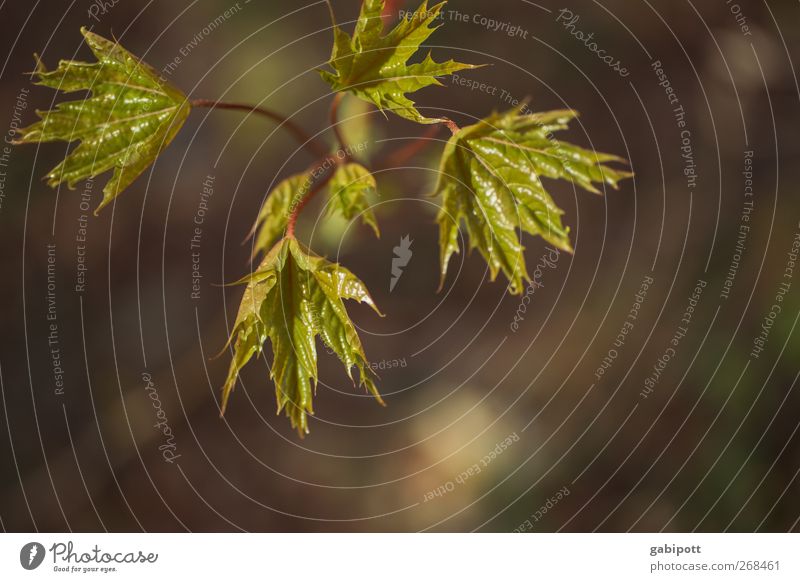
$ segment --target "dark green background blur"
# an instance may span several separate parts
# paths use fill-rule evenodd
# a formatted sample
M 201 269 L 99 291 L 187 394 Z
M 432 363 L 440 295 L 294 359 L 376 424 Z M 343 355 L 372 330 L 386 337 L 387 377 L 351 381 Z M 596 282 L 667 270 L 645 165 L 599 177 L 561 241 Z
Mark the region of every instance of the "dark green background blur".
M 447 6 L 468 19 L 448 18 L 429 43 L 437 57 L 492 65 L 463 75 L 498 88 L 497 96 L 456 86 L 428 89 L 413 96 L 426 114 L 446 114 L 462 125 L 506 107 L 499 93 L 530 98 L 533 110 L 573 107 L 583 115 L 563 139 L 628 157 L 637 176 L 603 198 L 548 181 L 572 229 L 577 252 L 542 270 L 541 284 L 515 333 L 510 327 L 521 300 L 508 295 L 501 279 L 491 284 L 480 256 L 456 256 L 444 293 L 438 294 L 437 200 L 430 198 L 441 140 L 401 168 L 378 171 L 380 241 L 361 225 L 335 222 L 315 226 L 318 204 L 303 219 L 302 236 L 317 252 L 340 261 L 367 282 L 386 319 L 358 305 L 349 306 L 372 362 L 406 362 L 379 372 L 387 409 L 351 387 L 339 364 L 323 353 L 311 435 L 299 441 L 284 417 L 275 416 L 274 391 L 264 359 L 247 367 L 224 420 L 218 416 L 218 397 L 230 356 L 211 359 L 224 345 L 242 289 L 218 287 L 247 273 L 249 246 L 241 245 L 270 186 L 313 162 L 286 134 L 266 121 L 232 112 L 196 111 L 156 165 L 88 226 L 86 291 L 75 292 L 81 189 L 53 191 L 40 178 L 65 155 L 65 144 L 17 147 L 10 153 L 0 212 L 3 257 L 0 368 L 0 521 L 8 531 L 231 531 L 512 531 L 724 531 L 785 531 L 798 528 L 798 405 L 800 281 L 793 281 L 758 359 L 749 355 L 779 289 L 800 218 L 798 176 L 800 6 L 796 1 L 738 2 L 751 34 L 745 34 L 725 0 L 454 1 Z M 83 24 L 119 42 L 158 69 L 187 53 L 168 78 L 192 97 L 258 103 L 281 111 L 330 142 L 328 89 L 316 72 L 330 56 L 331 33 L 324 3 L 243 1 L 212 31 L 207 26 L 236 3 L 220 1 L 119 0 L 105 3 L 20 0 L 0 3 L 4 62 L 0 75 L 0 130 L 5 135 L 17 109 L 26 125 L 54 102 L 54 91 L 29 85 L 34 51 L 52 68 L 60 58 L 91 58 L 78 30 Z M 348 140 L 366 144 L 365 156 L 378 167 L 386 154 L 425 133 L 425 127 L 382 115 L 350 98 L 343 109 Z M 686 112 L 699 183 L 690 192 L 684 175 L 680 131 L 650 63 L 660 60 Z M 55 393 L 47 316 L 47 244 L 55 244 L 57 325 L 65 380 L 64 394 Z M 708 282 L 687 333 L 648 399 L 639 394 L 678 326 L 697 280 Z M 753 150 L 754 211 L 729 299 L 719 297 L 736 249 L 744 197 L 744 151 Z M 191 238 L 203 183 L 211 175 L 215 186 L 202 229 L 200 300 L 192 300 Z M 631 71 L 623 79 L 556 21 L 562 7 L 581 17 L 575 24 Z M 176 461 L 165 462 L 143 375 L 150 373 L 174 437 Z M 634 328 L 621 348 L 613 344 L 645 276 L 654 278 Z M 389 289 L 393 249 L 406 234 L 413 239 L 413 257 L 393 293 Z M 522 27 L 516 37 L 486 29 L 477 15 Z M 359 3 L 334 1 L 338 18 L 349 31 Z M 526 236 L 529 270 L 547 253 L 543 241 Z M 598 381 L 594 375 L 611 348 L 618 351 L 613 364 Z M 396 1 L 388 8 L 387 22 L 411 5 Z M 510 434 L 513 445 L 480 464 Z M 92 207 L 96 206 L 105 177 L 94 180 Z

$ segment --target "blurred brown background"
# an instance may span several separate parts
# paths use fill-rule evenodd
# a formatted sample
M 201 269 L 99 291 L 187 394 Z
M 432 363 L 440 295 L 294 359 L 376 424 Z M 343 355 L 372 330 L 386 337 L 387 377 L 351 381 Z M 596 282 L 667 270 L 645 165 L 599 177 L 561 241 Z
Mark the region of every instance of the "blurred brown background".
M 247 273 L 249 246 L 241 244 L 271 184 L 312 163 L 287 135 L 265 121 L 232 112 L 197 111 L 155 166 L 87 227 L 85 291 L 76 292 L 82 188 L 51 190 L 39 179 L 66 154 L 65 144 L 14 147 L 6 163 L 0 210 L 3 255 L 0 447 L 0 521 L 8 531 L 231 531 L 512 531 L 785 531 L 798 528 L 798 322 L 800 281 L 784 277 L 799 220 L 798 165 L 800 6 L 794 1 L 713 1 L 451 1 L 442 27 L 429 41 L 435 56 L 492 65 L 463 75 L 499 88 L 495 95 L 449 84 L 414 95 L 425 113 L 449 115 L 463 125 L 508 105 L 501 96 L 530 97 L 533 110 L 571 107 L 583 114 L 564 139 L 629 158 L 637 177 L 601 198 L 560 183 L 548 183 L 572 229 L 577 251 L 542 269 L 541 282 L 516 331 L 511 328 L 521 298 L 509 296 L 502 281 L 490 283 L 480 256 L 457 256 L 444 292 L 438 294 L 436 200 L 429 198 L 441 143 L 435 143 L 403 168 L 379 171 L 381 240 L 359 224 L 313 224 L 319 204 L 304 216 L 303 237 L 317 252 L 337 259 L 365 280 L 387 318 L 380 320 L 365 307 L 349 306 L 371 360 L 379 364 L 386 409 L 350 386 L 339 364 L 323 353 L 311 435 L 300 441 L 274 409 L 274 394 L 264 359 L 247 367 L 224 420 L 218 417 L 218 397 L 229 355 L 211 359 L 223 347 L 242 289 L 218 287 Z M 0 82 L 0 126 L 4 134 L 19 117 L 26 126 L 61 96 L 28 82 L 35 51 L 53 68 L 60 58 L 91 59 L 78 31 L 82 24 L 118 41 L 159 70 L 182 57 L 168 78 L 192 97 L 263 103 L 332 141 L 327 119 L 330 95 L 315 70 L 326 65 L 332 39 L 325 3 L 134 0 L 101 3 L 34 1 L 2 3 L 4 59 Z M 381 115 L 349 98 L 343 112 L 348 140 L 366 144 L 366 157 L 374 162 L 425 132 L 425 127 Z M 680 129 L 651 63 L 659 60 L 685 112 L 697 182 L 688 188 Z M 203 185 L 212 176 L 214 192 L 202 225 L 200 299 L 192 299 L 191 239 Z M 684 337 L 647 398 L 641 394 L 678 329 L 698 279 L 707 283 Z M 406 234 L 413 240 L 413 257 L 394 291 L 388 291 L 393 249 Z M 48 344 L 48 247 L 54 244 L 57 344 Z M 758 358 L 750 353 L 783 283 L 791 283 Z M 613 344 L 647 276 L 654 280 L 624 344 Z M 622 62 L 630 74 L 618 75 L 571 32 L 593 33 L 599 48 Z M 754 197 L 749 222 L 743 220 L 745 151 L 753 151 Z M 150 377 L 175 440 L 167 449 L 145 381 Z M 350 31 L 359 2 L 334 1 L 338 19 Z M 527 237 L 529 270 L 548 254 L 542 240 Z M 55 386 L 51 347 L 60 349 L 64 393 Z M 387 23 L 415 4 L 396 0 L 387 9 Z M 734 260 L 738 264 L 728 298 L 721 297 Z M 91 188 L 92 208 L 99 202 L 104 176 Z M 751 227 L 737 255 L 741 224 Z M 566 28 L 564 8 L 580 18 Z M 613 364 L 596 378 L 611 349 Z M 495 32 L 484 18 L 508 24 Z

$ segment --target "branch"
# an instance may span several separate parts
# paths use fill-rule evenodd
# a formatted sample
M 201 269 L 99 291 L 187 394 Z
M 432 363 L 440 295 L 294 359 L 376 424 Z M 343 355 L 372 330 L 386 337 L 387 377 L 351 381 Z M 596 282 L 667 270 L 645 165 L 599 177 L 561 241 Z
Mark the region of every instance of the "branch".
M 329 120 L 337 141 L 338 146 L 343 155 L 325 155 L 316 165 L 318 169 L 324 168 L 326 164 L 330 163 L 332 167 L 327 171 L 325 176 L 318 181 L 314 185 L 295 207 L 290 214 L 287 224 L 286 236 L 290 238 L 294 237 L 297 220 L 302 211 L 315 195 L 321 191 L 331 180 L 335 171 L 336 167 L 352 158 L 352 151 L 348 146 L 341 131 L 338 115 L 338 110 L 344 95 L 343 93 L 337 93 L 331 102 Z
M 268 109 L 248 104 L 227 102 L 202 99 L 197 99 L 190 102 L 193 107 L 214 109 L 235 110 L 258 114 L 268 118 L 278 123 L 280 127 L 284 128 L 293 135 L 298 142 L 310 153 L 319 158 L 327 156 L 327 148 L 315 138 L 309 135 L 304 129 L 294 122 L 280 114 Z
M 338 113 L 341 102 L 344 97 L 344 93 L 337 93 L 331 102 L 329 120 L 340 150 L 344 156 L 324 154 L 316 165 L 318 169 L 323 169 L 329 162 L 332 166 L 326 171 L 325 176 L 318 180 L 293 209 L 287 222 L 286 237 L 293 238 L 299 216 L 310 201 L 318 193 L 330 182 L 337 167 L 344 162 L 353 158 L 352 153 L 341 131 Z M 426 138 L 421 138 L 414 143 L 398 153 L 409 158 L 413 156 L 425 146 Z M 453 135 L 457 134 L 460 130 L 459 126 L 448 118 L 442 118 L 441 125 L 447 126 Z M 211 101 L 211 106 L 233 108 L 250 107 L 234 104 L 215 104 Z M 277 114 L 264 110 L 264 114 L 276 119 Z M 290 122 L 281 118 L 279 119 L 291 129 Z M 303 145 L 315 143 L 312 141 L 306 141 Z M 258 109 L 251 108 L 252 111 L 263 112 Z M 432 133 L 429 128 L 428 133 Z

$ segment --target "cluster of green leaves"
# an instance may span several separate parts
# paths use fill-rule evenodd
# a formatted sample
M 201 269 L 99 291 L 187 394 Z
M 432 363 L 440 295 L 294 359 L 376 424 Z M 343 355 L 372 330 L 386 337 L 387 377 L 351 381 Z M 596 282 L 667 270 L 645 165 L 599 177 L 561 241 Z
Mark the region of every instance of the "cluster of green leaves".
M 493 280 L 502 270 L 512 293 L 520 293 L 528 279 L 520 231 L 541 237 L 561 249 L 570 250 L 569 229 L 562 224 L 562 212 L 545 189 L 542 179 L 563 179 L 594 193 L 599 185 L 614 186 L 632 174 L 609 167 L 608 163 L 625 161 L 613 155 L 601 154 L 553 139 L 552 133 L 565 129 L 576 113 L 570 110 L 531 114 L 518 109 L 494 115 L 461 130 L 447 119 L 422 116 L 408 95 L 440 83 L 439 79 L 477 66 L 450 61 L 437 63 L 429 53 L 419 62 L 408 64 L 433 32 L 445 2 L 429 8 L 426 2 L 387 32 L 384 27 L 384 0 L 363 0 L 353 36 L 342 31 L 333 18 L 334 42 L 329 64 L 332 71 L 319 71 L 335 93 L 349 93 L 379 108 L 420 124 L 447 123 L 455 133 L 444 148 L 436 193 L 443 201 L 439 216 L 442 283 L 452 254 L 459 252 L 459 231 L 463 221 L 471 248 L 477 248 L 488 264 Z M 348 220 L 359 218 L 380 237 L 378 223 L 370 203 L 378 184 L 365 166 L 333 154 L 319 161 L 317 168 L 283 179 L 267 196 L 254 225 L 253 257 L 263 257 L 257 270 L 240 282 L 246 287 L 228 345 L 233 347 L 233 357 L 223 390 L 221 408 L 224 413 L 243 367 L 271 343 L 273 356 L 270 368 L 278 405 L 301 435 L 308 432 L 308 415 L 313 413 L 313 396 L 318 379 L 316 342 L 319 337 L 340 359 L 354 384 L 353 369 L 358 372 L 358 383 L 382 403 L 362 345 L 343 302 L 348 299 L 367 304 L 378 311 L 364 284 L 347 269 L 313 254 L 294 238 L 294 219 L 313 194 L 326 188 L 328 214 L 339 214 Z M 60 103 L 53 111 L 37 111 L 40 121 L 20 131 L 19 142 L 80 141 L 79 145 L 46 176 L 51 187 L 66 182 L 71 189 L 78 181 L 114 170 L 98 210 L 111 202 L 155 161 L 181 128 L 192 107 L 184 94 L 159 77 L 155 71 L 118 44 L 81 29 L 98 62 L 61 61 L 55 71 L 47 71 L 37 56 L 36 83 L 67 92 L 89 90 L 87 98 Z M 321 179 L 319 167 L 333 165 Z
M 328 187 L 328 215 L 340 213 L 348 222 L 360 216 L 363 223 L 371 227 L 376 236 L 380 236 L 377 220 L 371 206 L 377 186 L 374 176 L 363 166 L 357 163 L 346 163 L 335 166 Z M 255 234 L 254 255 L 268 252 L 272 247 L 285 233 L 290 215 L 295 208 L 314 186 L 316 179 L 311 171 L 294 175 L 282 181 L 270 192 L 261 208 L 253 229 Z

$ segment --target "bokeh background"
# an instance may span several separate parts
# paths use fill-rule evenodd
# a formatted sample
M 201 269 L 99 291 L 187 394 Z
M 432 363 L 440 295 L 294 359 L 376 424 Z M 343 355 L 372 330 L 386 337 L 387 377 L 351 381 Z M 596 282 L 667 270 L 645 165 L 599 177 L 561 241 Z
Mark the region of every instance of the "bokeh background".
M 463 75 L 499 89 L 495 94 L 446 83 L 414 96 L 425 113 L 448 115 L 462 125 L 508 106 L 501 95 L 530 99 L 531 109 L 577 108 L 582 114 L 564 139 L 629 158 L 636 178 L 599 198 L 562 183 L 547 183 L 573 229 L 576 251 L 544 266 L 533 299 L 513 330 L 521 299 L 509 295 L 502 280 L 491 283 L 480 256 L 457 255 L 444 290 L 438 294 L 437 199 L 429 198 L 445 131 L 400 168 L 385 168 L 386 155 L 425 134 L 426 128 L 383 115 L 349 98 L 341 111 L 348 140 L 362 144 L 379 182 L 380 241 L 359 223 L 317 222 L 319 203 L 302 218 L 301 235 L 317 252 L 340 261 L 364 280 L 387 317 L 381 320 L 365 307 L 350 305 L 388 405 L 383 409 L 350 385 L 339 363 L 322 353 L 311 435 L 301 441 L 276 411 L 266 359 L 249 365 L 222 420 L 217 402 L 230 354 L 212 359 L 224 347 L 242 289 L 219 286 L 248 272 L 249 249 L 243 242 L 270 186 L 313 162 L 285 133 L 265 120 L 232 112 L 197 110 L 157 164 L 85 228 L 85 290 L 76 292 L 84 197 L 97 205 L 105 177 L 74 190 L 48 188 L 40 179 L 68 151 L 66 144 L 14 147 L 4 162 L 0 220 L 3 253 L 0 370 L 0 523 L 6 531 L 797 531 L 800 448 L 798 408 L 800 274 L 790 272 L 792 242 L 798 234 L 800 5 L 795 1 L 551 0 L 455 1 L 428 46 L 437 57 L 491 65 Z M 113 0 L 1 2 L 0 132 L 31 123 L 60 96 L 29 83 L 34 51 L 52 68 L 60 58 L 91 59 L 78 30 L 82 25 L 112 37 L 159 70 L 181 57 L 168 78 L 192 97 L 256 103 L 281 111 L 330 144 L 329 92 L 316 71 L 327 62 L 332 36 L 324 2 Z M 651 64 L 660 60 L 684 112 L 697 179 L 690 189 L 674 110 Z M 650 394 L 645 385 L 677 331 L 698 281 L 706 283 L 685 334 Z M 202 227 L 200 298 L 192 298 L 192 238 L 205 180 L 214 184 Z M 413 256 L 393 292 L 389 291 L 393 250 L 405 235 L 413 239 Z M 570 32 L 581 30 L 628 69 L 627 77 L 613 71 Z M 653 278 L 633 326 L 622 345 L 614 343 L 647 278 Z M 155 390 L 173 436 L 170 463 L 150 393 Z M 751 353 L 784 283 L 788 283 L 760 355 Z M 348 30 L 359 9 L 356 0 L 334 0 L 337 16 Z M 525 237 L 530 271 L 549 253 L 543 240 Z M 48 245 L 54 245 L 52 273 L 56 321 L 48 321 Z M 745 197 L 745 156 L 752 150 L 753 197 Z M 387 4 L 386 23 L 415 4 L 398 0 Z M 513 36 L 482 24 L 481 16 L 519 28 Z M 58 348 L 65 386 L 55 386 L 52 348 Z M 580 18 L 566 29 L 562 8 Z M 57 325 L 57 344 L 49 342 L 52 322 Z

